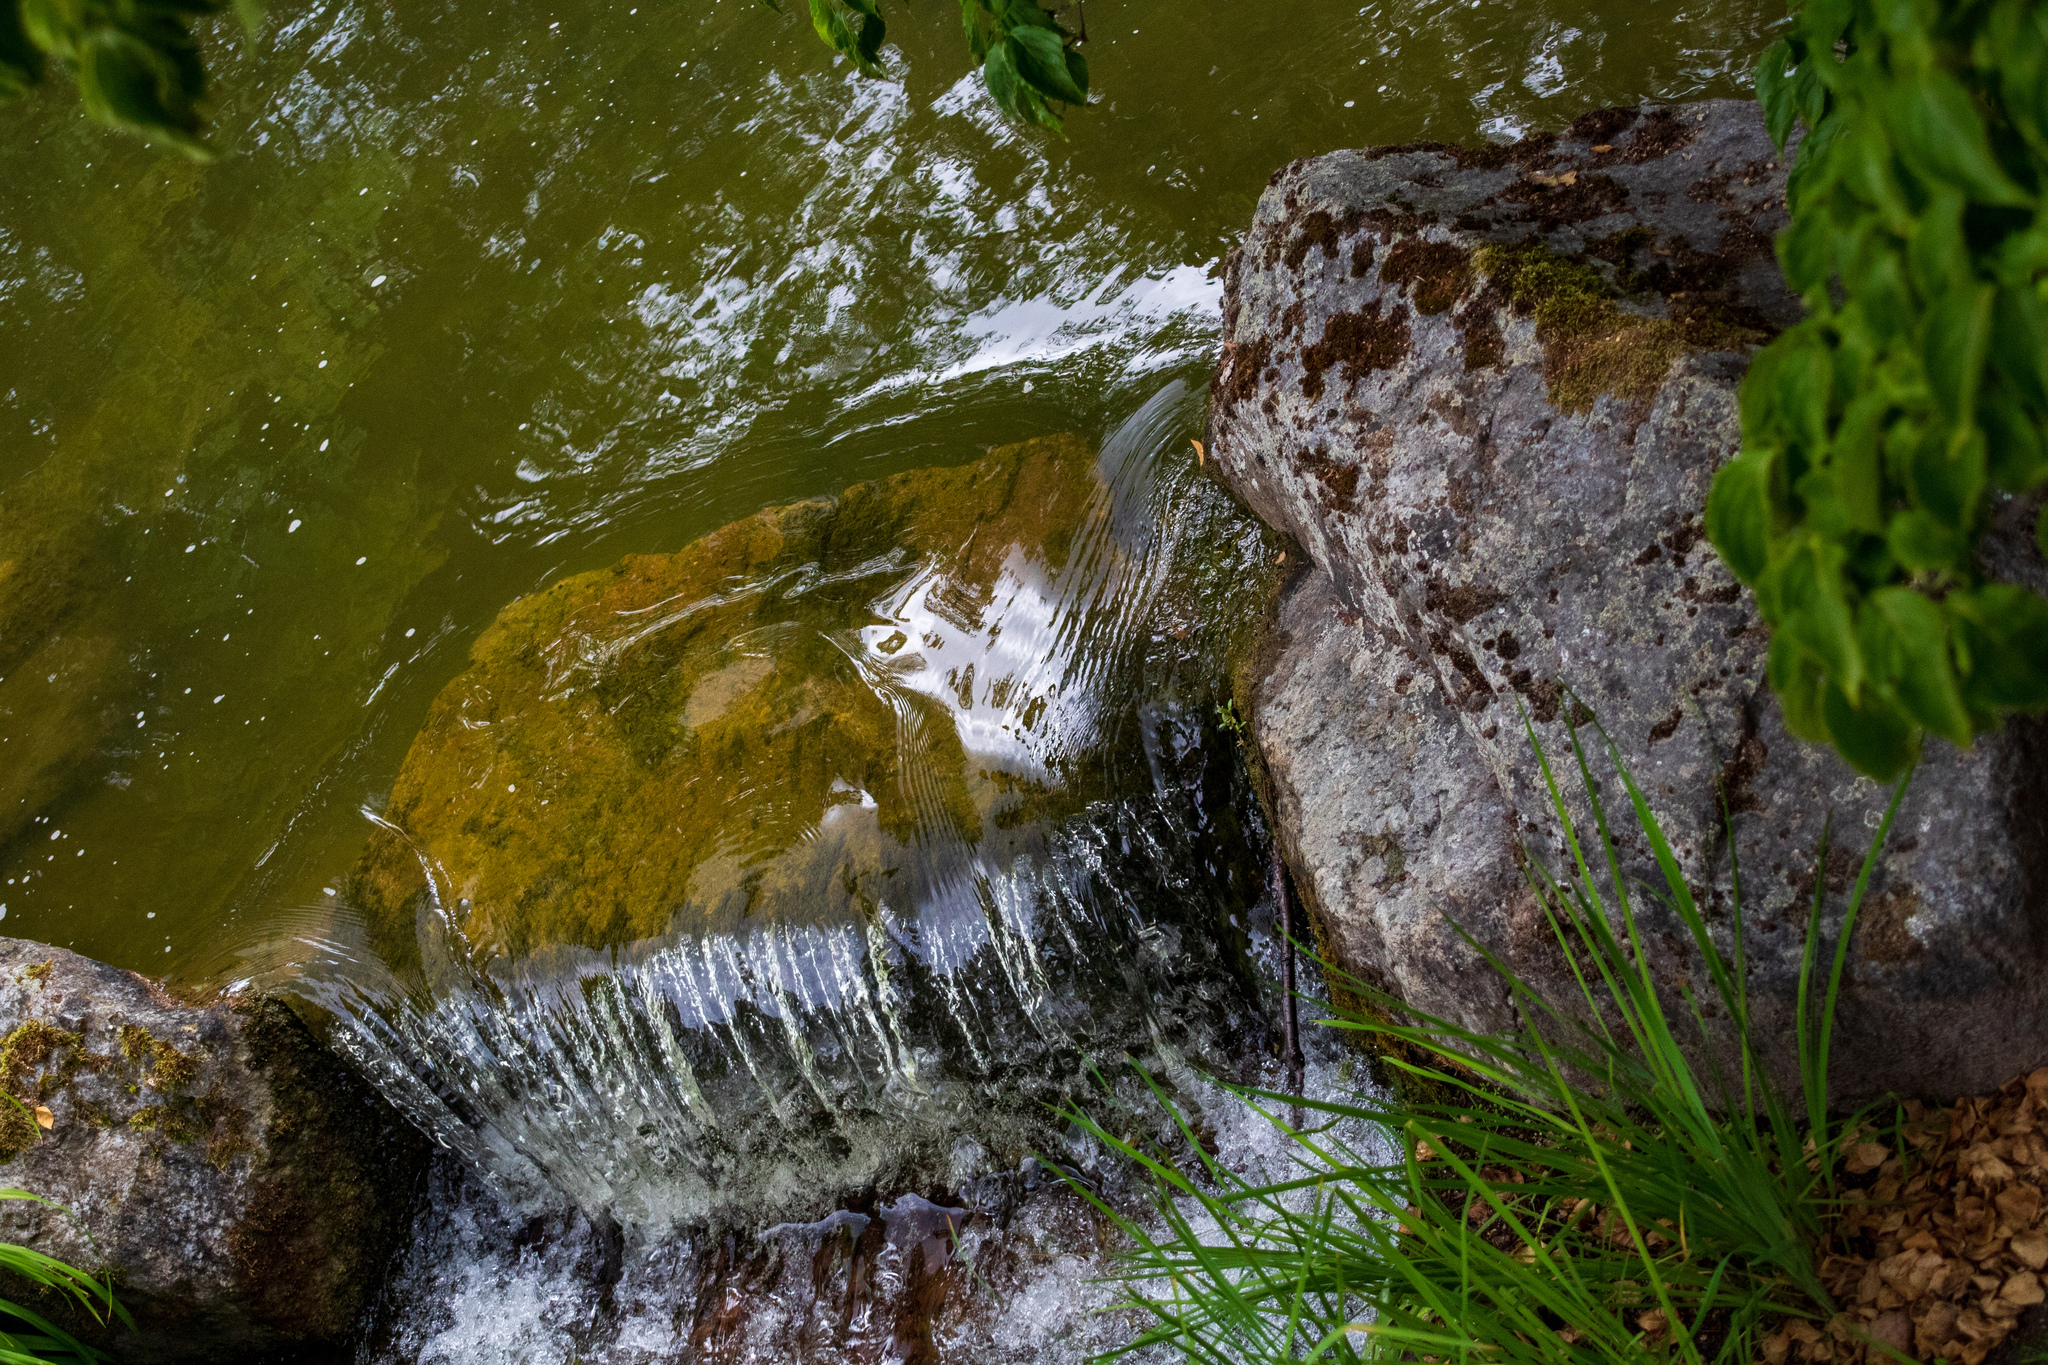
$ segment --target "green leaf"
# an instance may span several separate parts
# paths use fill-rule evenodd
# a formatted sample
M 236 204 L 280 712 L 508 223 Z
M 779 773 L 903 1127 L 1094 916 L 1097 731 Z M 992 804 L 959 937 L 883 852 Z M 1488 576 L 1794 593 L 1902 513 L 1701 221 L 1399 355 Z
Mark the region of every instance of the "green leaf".
M 1795 551 L 1775 570 L 1780 577 L 1776 590 L 1786 612 L 1779 627 L 1818 660 L 1827 671 L 1832 684 L 1854 698 L 1860 696 L 1864 674 L 1863 660 L 1844 586 L 1832 557 L 1840 553 L 1831 546 L 1811 542 Z
M 886 34 L 885 21 L 877 14 L 867 14 L 862 18 L 857 39 L 857 56 L 864 70 L 877 70 L 877 58 Z
M 1832 356 L 1821 331 L 1804 334 L 1805 345 L 1783 358 L 1777 370 L 1777 408 L 1781 419 L 1810 451 L 1819 451 L 1827 445 L 1828 420 L 1833 380 Z
M 1885 531 L 1884 482 L 1879 440 L 1881 427 L 1892 407 L 1888 396 L 1879 390 L 1861 393 L 1849 404 L 1830 450 L 1829 463 L 1842 504 L 1852 527 L 1867 534 L 1880 535 Z
M 14 0 L 0 0 L 0 101 L 18 98 L 41 82 L 47 63 L 43 52 L 32 43 L 22 21 L 20 10 Z
M 1718 471 L 1711 486 L 1705 516 L 1707 536 L 1739 579 L 1752 585 L 1764 571 L 1767 563 L 1772 525 L 1769 485 L 1771 460 L 1767 451 L 1745 451 Z
M 1858 619 L 1866 659 L 1874 677 L 1879 677 L 1911 720 L 1959 745 L 1969 744 L 1973 731 L 1950 654 L 1946 616 L 1941 607 L 1911 588 L 1887 587 L 1868 596 Z
M 1990 354 L 2001 375 L 2021 399 L 2038 412 L 2048 408 L 2048 318 L 2037 290 L 2028 286 L 2000 288 L 1994 305 Z
M 1853 704 L 1839 687 L 1829 684 L 1822 695 L 1822 711 L 1830 738 L 1844 759 L 1860 772 L 1879 781 L 1892 781 L 1901 775 L 1917 756 L 1918 742 L 1913 726 L 1895 706 L 1868 692 L 1863 705 Z
M 1973 278 L 1963 225 L 1963 215 L 1966 205 L 1963 195 L 1947 189 L 1934 196 L 1916 221 L 1907 252 L 1914 282 L 1924 299 L 1936 299 L 1951 292 L 1968 288 Z
M 201 123 L 185 92 L 182 74 L 170 56 L 128 33 L 109 27 L 90 31 L 79 48 L 79 60 L 75 74 L 88 114 L 103 124 L 141 134 L 174 147 L 197 159 L 208 159 L 213 154 L 195 137 Z
M 2048 602 L 2023 588 L 2007 584 L 1990 584 L 1970 592 L 1951 593 L 1944 603 L 1956 621 L 1959 655 L 1967 653 L 1970 668 L 1964 684 L 1964 695 L 1969 704 L 1987 711 L 2048 709 Z
M 2035 417 L 2008 390 L 1994 389 L 1980 399 L 1978 418 L 1986 440 L 1989 478 L 2000 487 L 2015 494 L 2028 492 L 2048 474 L 2048 458 Z
M 1007 41 L 991 44 L 983 69 L 984 81 L 995 103 L 1008 114 L 1018 117 L 1025 116 L 1025 111 L 1020 107 L 1019 98 L 1021 84 L 1011 44 Z
M 1829 743 L 1830 737 L 1822 705 L 1827 679 L 1822 668 L 1787 635 L 1774 635 L 1768 659 L 1767 676 L 1780 701 L 1781 710 L 1788 729 L 1797 737 L 1816 743 Z
M 1931 389 L 1950 421 L 1958 420 L 1971 411 L 1990 347 L 1995 290 L 1988 284 L 1951 288 L 1930 306 L 1922 341 L 1922 357 Z
M 1065 61 L 1072 85 L 1082 93 L 1084 102 L 1090 85 L 1088 65 L 1084 56 L 1077 50 L 1068 49 L 1065 53 Z
M 1967 422 L 1945 433 L 1937 428 L 1921 444 L 1912 465 L 1913 493 L 1925 510 L 1966 535 L 1975 535 L 1988 485 L 1988 452 L 1984 434 L 1975 422 Z
M 1905 569 L 1912 572 L 1948 572 L 1966 570 L 1969 557 L 1969 542 L 1957 529 L 1921 509 L 1913 509 L 1894 515 L 1888 528 L 1887 541 L 1892 554 Z
M 983 22 L 984 8 L 977 0 L 961 0 L 961 15 L 963 27 L 972 54 L 977 62 L 985 61 L 987 53 L 987 39 Z
M 1755 71 L 1755 83 L 1758 98 L 1764 109 L 1767 130 L 1775 146 L 1782 153 L 1797 116 L 1797 109 L 1788 73 L 1791 62 L 1791 46 L 1786 40 L 1780 39 L 1766 49 Z
M 1010 38 L 1015 45 L 1020 75 L 1033 87 L 1047 97 L 1077 104 L 1086 103 L 1086 92 L 1077 86 L 1068 72 L 1061 34 L 1047 28 L 1033 27 L 1011 31 Z
M 1833 239 L 1833 226 L 1825 215 L 1811 214 L 1799 219 L 1777 239 L 1777 254 L 1787 281 L 1796 293 L 1804 295 L 1826 287 L 1832 273 L 1831 247 Z
M 1885 120 L 1902 156 L 1915 171 L 1932 181 L 1956 187 L 1981 203 L 2021 207 L 2029 205 L 2029 197 L 2006 173 L 1994 156 L 1986 129 L 1986 119 L 1962 84 L 1946 72 L 1933 70 L 1892 85 L 1886 97 Z

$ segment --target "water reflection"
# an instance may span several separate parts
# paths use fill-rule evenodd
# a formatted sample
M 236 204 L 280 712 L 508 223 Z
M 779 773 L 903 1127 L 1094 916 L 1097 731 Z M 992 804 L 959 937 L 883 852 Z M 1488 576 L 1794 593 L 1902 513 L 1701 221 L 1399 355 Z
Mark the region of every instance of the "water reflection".
M 54 91 L 15 111 L 1 152 L 0 385 L 0 791 L 0 895 L 9 926 L 141 968 L 192 974 L 229 923 L 318 897 L 360 847 L 359 806 L 388 789 L 422 716 L 502 606 L 548 581 L 689 541 L 756 509 L 907 469 L 955 463 L 1038 431 L 1109 432 L 1169 376 L 1199 382 L 1215 333 L 1213 276 L 1273 167 L 1338 144 L 1500 135 L 1637 97 L 1734 93 L 1772 10 L 1761 4 L 1376 3 L 1353 7 L 1126 4 L 1091 11 L 1091 63 L 1103 98 L 1059 141 L 1004 128 L 964 72 L 956 23 L 913 8 L 891 27 L 906 45 L 891 80 L 864 83 L 831 66 L 804 24 L 734 0 L 679 12 L 628 5 L 379 8 L 337 0 L 289 10 L 256 47 L 222 30 L 220 139 L 235 155 L 203 171 L 97 133 Z M 53 857 L 51 828 L 86 856 Z M 34 693 L 65 677 L 63 702 Z

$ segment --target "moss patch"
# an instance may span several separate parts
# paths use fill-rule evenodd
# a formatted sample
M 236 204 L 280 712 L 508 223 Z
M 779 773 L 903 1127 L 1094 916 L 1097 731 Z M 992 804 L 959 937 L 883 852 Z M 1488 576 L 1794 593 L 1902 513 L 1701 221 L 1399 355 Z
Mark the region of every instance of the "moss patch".
M 199 1063 L 197 1058 L 180 1052 L 167 1041 L 157 1037 L 144 1027 L 132 1024 L 122 1026 L 119 1032 L 121 1054 L 125 1060 L 151 1068 L 145 1080 L 150 1087 L 161 1091 L 176 1091 L 192 1084 L 198 1077 Z
M 1658 318 L 1622 311 L 1619 291 L 1595 264 L 1562 258 L 1534 239 L 1512 246 L 1487 246 L 1475 253 L 1475 267 L 1502 289 L 1516 313 L 1535 318 L 1538 339 L 1545 348 L 1544 372 L 1551 402 L 1568 412 L 1586 413 L 1602 393 L 1624 401 L 1646 402 L 1660 389 L 1673 361 L 1692 350 L 1744 350 L 1767 339 L 1753 328 L 1707 304 L 1673 298 L 1670 317 Z

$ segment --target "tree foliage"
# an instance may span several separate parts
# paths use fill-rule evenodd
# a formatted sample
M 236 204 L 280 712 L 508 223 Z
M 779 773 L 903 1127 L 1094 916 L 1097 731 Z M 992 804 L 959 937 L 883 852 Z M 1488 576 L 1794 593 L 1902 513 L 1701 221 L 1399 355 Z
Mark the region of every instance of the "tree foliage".
M 192 25 L 227 8 L 230 0 L 0 0 L 0 103 L 23 96 L 42 82 L 53 64 L 73 78 L 89 116 L 106 126 L 148 138 L 203 161 L 215 155 L 202 136 L 208 80 Z M 1076 38 L 1034 0 L 959 0 L 967 41 L 993 99 L 1012 118 L 1058 131 L 1063 120 L 1056 106 L 1087 102 L 1087 62 L 1075 49 Z M 817 36 L 868 76 L 880 76 L 886 25 L 877 0 L 807 0 Z M 249 30 L 257 27 L 256 0 L 231 0 Z
M 1756 72 L 1770 133 L 1782 148 L 1798 123 L 1806 127 L 1787 185 L 1792 223 L 1777 243 L 1780 262 L 1809 315 L 1757 355 L 1741 390 L 1743 450 L 1715 477 L 1706 529 L 1773 629 L 1768 671 L 1790 729 L 1834 746 L 1861 772 L 1888 779 L 1907 769 L 1927 732 L 1964 746 L 2012 713 L 2048 709 L 2048 601 L 2018 585 L 1985 581 L 1978 541 L 2001 506 L 2048 483 L 2048 217 L 2048 5 L 2039 0 L 1804 0 Z M 2048 555 L 2048 515 L 2035 532 Z
M 1054 15 L 1033 0 L 959 0 L 967 42 L 991 97 L 1010 117 L 1058 131 L 1064 122 L 1055 104 L 1086 104 L 1089 81 L 1086 61 L 1075 48 L 1076 38 L 1065 30 Z M 864 75 L 881 76 L 879 54 L 887 30 L 877 0 L 808 0 L 811 19 L 818 36 L 831 48 L 852 60 Z M 762 1 L 779 9 L 777 0 Z

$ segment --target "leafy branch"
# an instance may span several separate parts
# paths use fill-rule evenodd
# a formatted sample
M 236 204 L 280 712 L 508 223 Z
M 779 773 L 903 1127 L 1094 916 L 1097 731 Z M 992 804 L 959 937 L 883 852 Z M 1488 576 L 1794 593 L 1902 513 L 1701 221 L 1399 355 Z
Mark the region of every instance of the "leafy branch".
M 217 155 L 203 137 L 208 75 L 190 25 L 232 6 L 252 34 L 261 24 L 257 0 L 0 0 L 0 104 L 23 96 L 41 84 L 53 64 L 72 76 L 88 115 L 105 126 L 147 138 L 203 162 Z M 1057 106 L 1087 103 L 1088 68 L 1075 46 L 1086 36 L 1067 33 L 1054 15 L 1033 0 L 960 0 L 966 38 L 991 96 L 1009 117 L 1058 131 L 1064 122 Z M 823 43 L 850 59 L 865 76 L 879 77 L 886 26 L 877 0 L 807 0 L 812 24 Z M 779 11 L 778 0 L 762 0 Z
M 1706 530 L 1773 628 L 1768 674 L 1793 732 L 1834 745 L 1859 771 L 1886 779 L 1907 769 L 1929 731 L 1962 746 L 2014 713 L 2048 709 L 2048 601 L 2018 585 L 1985 581 L 1977 551 L 1983 531 L 2008 496 L 2027 496 L 2048 482 L 2048 220 L 2041 214 L 2048 177 L 2048 6 L 2028 0 L 1804 0 L 1756 72 L 1770 133 L 1782 149 L 1797 123 L 1807 128 L 1787 185 L 1792 224 L 1778 241 L 1778 259 L 1809 315 L 1758 354 L 1741 389 L 1743 451 L 1715 477 Z M 2035 536 L 2048 555 L 2048 515 Z
M 52 61 L 74 78 L 88 116 L 108 127 L 140 135 L 200 160 L 212 160 L 213 153 L 201 137 L 207 78 L 190 22 L 226 9 L 225 0 L 0 0 L 0 102 L 20 97 L 41 83 Z M 235 0 L 235 7 L 252 33 L 260 20 L 253 0 Z
M 1074 47 L 1083 36 L 1069 34 L 1053 15 L 1034 0 L 960 0 L 962 22 L 972 56 L 981 66 L 984 83 L 994 101 L 1008 116 L 1057 131 L 1064 125 L 1056 104 L 1085 105 L 1089 82 L 1086 60 Z M 879 54 L 887 29 L 876 0 L 807 0 L 813 27 L 825 44 L 852 61 L 864 76 L 882 76 Z M 761 0 L 779 11 L 779 0 Z

